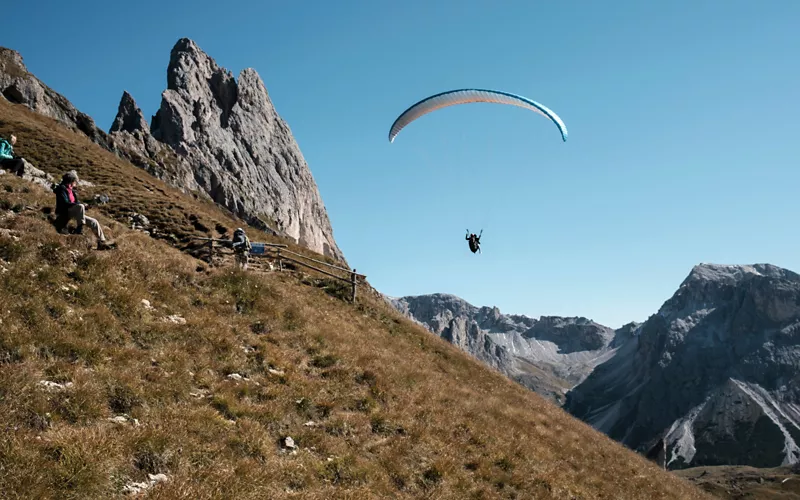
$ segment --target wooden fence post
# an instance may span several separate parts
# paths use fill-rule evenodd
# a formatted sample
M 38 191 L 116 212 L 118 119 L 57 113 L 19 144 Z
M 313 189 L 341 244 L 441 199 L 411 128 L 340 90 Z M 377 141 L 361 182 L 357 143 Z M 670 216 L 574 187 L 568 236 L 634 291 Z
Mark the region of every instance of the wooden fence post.
M 351 281 L 352 291 L 351 300 L 354 304 L 356 299 L 357 280 L 356 269 L 354 268 L 351 273 Z
M 279 268 L 279 271 L 283 271 L 283 268 L 281 256 L 281 250 L 279 246 L 277 249 L 277 256 Z
M 214 259 L 214 241 L 213 239 L 209 239 L 209 262 L 210 266 L 214 266 L 213 257 Z

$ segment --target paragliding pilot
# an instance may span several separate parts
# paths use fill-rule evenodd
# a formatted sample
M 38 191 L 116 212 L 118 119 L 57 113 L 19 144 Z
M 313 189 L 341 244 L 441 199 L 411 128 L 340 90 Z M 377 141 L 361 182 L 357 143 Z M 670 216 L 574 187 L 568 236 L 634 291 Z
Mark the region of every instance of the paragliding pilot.
M 480 238 L 482 234 L 482 229 L 479 235 L 476 235 L 473 233 L 470 234 L 467 228 L 467 235 L 465 239 L 469 241 L 469 248 L 473 253 L 480 252 Z

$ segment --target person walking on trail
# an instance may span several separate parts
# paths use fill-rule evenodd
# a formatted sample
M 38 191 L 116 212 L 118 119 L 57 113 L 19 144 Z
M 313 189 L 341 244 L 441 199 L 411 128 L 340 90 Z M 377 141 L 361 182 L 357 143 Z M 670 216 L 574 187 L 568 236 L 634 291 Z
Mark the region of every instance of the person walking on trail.
M 23 170 L 24 166 L 22 158 L 14 154 L 13 147 L 16 143 L 17 139 L 15 135 L 10 135 L 10 139 L 8 140 L 0 138 L 0 167 L 9 171 L 17 175 Z
M 469 246 L 470 250 L 474 253 L 481 253 L 480 248 L 480 238 L 482 234 L 482 229 L 480 235 L 476 235 L 472 232 L 471 235 L 467 229 L 467 235 L 465 239 L 469 242 Z
M 234 250 L 236 265 L 247 271 L 249 259 L 249 253 L 252 247 L 251 243 L 249 239 L 242 228 L 237 228 L 234 233 L 233 237 L 232 244 Z
M 107 241 L 101 226 L 99 222 L 94 218 L 86 216 L 86 205 L 79 201 L 75 188 L 78 182 L 78 176 L 72 172 L 68 172 L 63 175 L 61 183 L 55 186 L 53 190 L 56 196 L 56 230 L 60 233 L 64 233 L 67 225 L 70 220 L 77 220 L 77 226 L 73 234 L 82 234 L 83 226 L 88 224 L 94 233 L 98 241 L 97 246 L 97 250 L 107 250 L 115 247 L 116 245 Z

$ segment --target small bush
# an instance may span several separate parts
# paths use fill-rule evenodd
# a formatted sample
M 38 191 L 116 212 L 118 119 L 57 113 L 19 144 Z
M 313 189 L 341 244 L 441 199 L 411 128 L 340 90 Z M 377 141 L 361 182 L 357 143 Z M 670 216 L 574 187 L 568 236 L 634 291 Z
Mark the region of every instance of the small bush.
M 126 385 L 115 385 L 108 390 L 108 404 L 110 409 L 117 414 L 129 414 L 135 408 L 141 404 L 141 399 L 132 388 Z
M 329 354 L 318 356 L 314 357 L 311 362 L 311 365 L 318 368 L 329 368 L 337 363 L 338 359 L 335 355 Z
M 17 262 L 25 255 L 26 251 L 25 247 L 20 243 L 4 237 L 0 236 L 0 258 L 8 262 Z

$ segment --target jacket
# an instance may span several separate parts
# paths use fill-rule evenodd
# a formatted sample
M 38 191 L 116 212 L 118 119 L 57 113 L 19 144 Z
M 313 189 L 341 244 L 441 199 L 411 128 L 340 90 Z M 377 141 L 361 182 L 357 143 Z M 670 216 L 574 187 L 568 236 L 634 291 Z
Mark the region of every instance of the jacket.
M 4 139 L 0 139 L 0 159 L 14 159 L 13 146 L 8 141 Z
M 77 193 L 73 188 L 73 194 L 75 201 L 74 203 L 70 202 L 67 186 L 63 184 L 58 184 L 53 189 L 53 191 L 56 195 L 56 206 L 55 211 L 56 215 L 61 215 L 66 214 L 71 207 L 80 203 Z
M 251 249 L 251 244 L 248 238 L 244 232 L 235 232 L 233 238 L 232 242 L 234 250 L 240 252 L 249 252 Z

